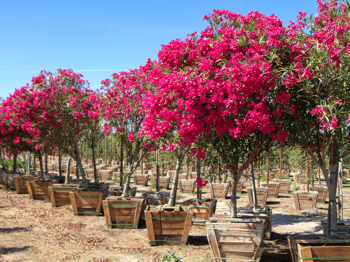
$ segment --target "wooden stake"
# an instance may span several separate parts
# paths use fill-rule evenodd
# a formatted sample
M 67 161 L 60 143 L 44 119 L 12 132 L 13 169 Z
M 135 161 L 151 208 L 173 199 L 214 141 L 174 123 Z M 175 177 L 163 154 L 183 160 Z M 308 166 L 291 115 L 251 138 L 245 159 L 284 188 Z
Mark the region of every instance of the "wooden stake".
M 310 174 L 311 180 L 311 186 L 314 187 L 313 171 L 312 159 L 311 155 L 310 157 L 310 172 L 311 176 Z
M 266 174 L 267 172 L 266 179 L 266 183 L 269 183 L 269 158 L 267 158 L 267 170 Z
M 280 148 L 280 177 L 282 180 L 282 148 Z
M 156 156 L 156 179 L 155 184 L 156 190 L 158 193 L 159 189 L 159 154 L 158 145 L 157 143 Z

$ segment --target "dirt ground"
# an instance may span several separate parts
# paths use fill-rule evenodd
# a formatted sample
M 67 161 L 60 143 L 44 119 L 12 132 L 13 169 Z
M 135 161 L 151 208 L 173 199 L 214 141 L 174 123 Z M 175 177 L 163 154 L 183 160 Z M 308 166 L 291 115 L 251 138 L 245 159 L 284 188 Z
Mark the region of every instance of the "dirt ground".
M 107 229 L 104 216 L 74 216 L 71 206 L 53 208 L 49 202 L 29 199 L 28 195 L 21 195 L 6 189 L 0 185 L 0 261 L 33 261 L 37 262 L 58 261 L 140 261 L 161 261 L 163 255 L 169 250 L 175 251 L 177 256 L 181 257 L 186 261 L 214 261 L 206 236 L 205 226 L 192 226 L 187 246 L 161 246 L 153 247 L 149 246 L 146 226 L 144 221 L 141 221 L 139 229 Z M 266 249 L 260 262 L 275 261 L 292 261 L 287 241 L 287 235 L 295 233 L 322 233 L 320 220 L 326 218 L 328 204 L 318 204 L 318 214 L 305 215 L 295 211 L 292 195 L 283 195 L 274 201 L 268 202 L 273 211 L 272 226 L 272 235 L 270 240 L 265 240 Z M 344 218 L 350 218 L 350 204 L 348 198 L 350 191 L 349 185 L 344 186 Z M 216 213 L 229 213 L 228 204 L 229 198 L 218 202 Z M 242 207 L 247 206 L 248 202 L 247 193 L 239 194 L 238 205 Z M 195 195 L 178 193 L 178 203 L 191 198 L 195 198 Z M 138 192 L 136 196 L 141 196 L 140 191 L 151 189 L 148 187 L 138 186 Z M 208 189 L 204 189 L 203 198 L 210 198 Z

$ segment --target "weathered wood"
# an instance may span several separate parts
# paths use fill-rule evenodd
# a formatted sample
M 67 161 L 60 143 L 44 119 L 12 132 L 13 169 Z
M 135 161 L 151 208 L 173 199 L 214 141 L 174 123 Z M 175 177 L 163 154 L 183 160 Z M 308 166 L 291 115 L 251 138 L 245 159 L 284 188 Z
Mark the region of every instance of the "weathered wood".
M 64 186 L 60 185 L 60 186 L 55 185 L 48 187 L 49 196 L 50 194 L 50 200 L 53 208 L 54 207 L 58 207 L 62 206 L 71 205 L 71 202 L 69 193 L 77 188 L 77 185 Z
M 259 206 L 266 206 L 267 199 L 268 195 L 268 188 L 266 187 L 259 187 L 261 188 L 256 188 L 256 190 L 257 202 Z M 247 186 L 248 199 L 251 206 L 253 206 L 254 205 L 252 193 L 252 188 L 248 187 Z
M 229 183 L 224 183 L 220 184 L 214 183 L 210 183 L 209 185 L 210 193 L 210 197 L 213 198 L 224 198 L 224 200 L 227 196 L 230 185 Z
M 144 199 L 140 199 L 134 198 L 129 199 L 113 197 L 110 197 L 103 201 L 103 207 L 106 220 L 106 223 L 109 228 L 130 229 L 137 229 L 140 218 L 141 212 L 144 207 Z
M 196 183 L 195 185 L 196 180 L 188 180 L 182 179 L 180 180 L 179 181 L 179 188 L 180 192 L 185 193 L 189 193 L 189 194 L 193 192 L 194 192 Z
M 145 200 L 146 205 L 151 205 L 155 206 L 162 205 L 166 204 L 169 196 L 170 196 L 170 193 L 168 192 L 160 192 L 148 191 L 150 192 L 146 192 L 142 193 L 142 196 Z
M 280 185 L 279 190 L 279 194 L 289 194 L 291 185 L 291 181 L 290 180 L 278 179 L 274 179 L 274 182 L 278 182 Z
M 193 212 L 189 211 L 183 211 L 181 207 L 179 206 L 172 207 L 168 206 L 147 206 L 145 213 L 146 222 L 150 245 L 187 245 L 188 234 L 190 230 L 192 224 Z
M 49 200 L 50 196 L 48 189 L 48 187 L 52 185 L 53 183 L 52 181 L 48 182 L 44 181 L 37 181 L 31 180 L 33 181 L 27 181 L 26 183 L 29 196 L 31 198 L 35 200 Z
M 104 194 L 102 192 L 94 191 L 72 191 L 74 192 L 69 192 L 70 198 L 74 213 L 74 215 L 100 215 L 102 210 L 102 202 Z
M 280 184 L 276 182 L 271 182 L 269 183 L 261 183 L 261 187 L 267 187 L 268 189 L 268 194 L 267 198 L 269 199 L 270 198 L 278 198 L 278 196 Z
M 133 180 L 135 185 L 138 185 L 147 186 L 149 178 L 149 175 L 133 175 Z
M 310 189 L 310 191 L 316 191 L 318 192 L 317 199 L 317 203 L 323 203 L 321 204 L 325 203 L 326 199 L 328 195 L 328 188 L 326 187 L 319 187 L 311 186 Z
M 181 205 L 182 207 L 185 211 L 192 211 L 194 216 L 192 221 L 194 226 L 195 225 L 205 225 L 209 218 L 214 214 L 216 209 L 217 201 L 216 199 L 204 199 L 200 200 L 194 199 L 184 201 Z
M 18 176 L 20 177 L 15 177 L 14 180 L 16 191 L 17 194 L 28 194 L 28 191 L 26 183 L 28 181 L 36 180 L 40 177 L 24 176 Z
M 304 191 L 300 191 L 298 192 L 294 192 L 293 195 L 295 206 L 297 210 L 302 210 L 307 209 L 305 210 L 311 209 L 315 209 L 317 204 L 318 192 L 316 191 L 312 191 L 308 192 Z
M 240 222 L 244 219 L 233 219 L 225 221 L 225 223 L 217 222 L 216 218 L 212 216 L 206 224 L 208 240 L 214 256 L 214 261 L 224 261 L 233 260 L 238 261 L 242 258 L 242 261 L 253 260 L 259 261 L 263 250 L 261 246 L 263 242 L 265 223 L 264 219 L 263 221 L 256 223 L 251 223 L 246 221 Z

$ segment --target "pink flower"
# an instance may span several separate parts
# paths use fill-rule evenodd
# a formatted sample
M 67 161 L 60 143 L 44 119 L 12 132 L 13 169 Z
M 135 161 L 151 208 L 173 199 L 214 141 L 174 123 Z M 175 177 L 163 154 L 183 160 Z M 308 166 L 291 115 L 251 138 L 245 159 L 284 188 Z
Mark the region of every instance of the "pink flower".
M 21 139 L 21 137 L 15 137 L 15 139 L 13 143 L 13 144 L 17 144 L 20 143 Z
M 128 136 L 128 138 L 130 142 L 134 142 L 135 141 L 134 137 L 132 133 L 129 133 Z
M 200 187 L 201 188 L 207 185 L 208 181 L 204 181 L 204 183 L 199 175 L 198 177 L 197 175 L 196 182 L 199 188 Z

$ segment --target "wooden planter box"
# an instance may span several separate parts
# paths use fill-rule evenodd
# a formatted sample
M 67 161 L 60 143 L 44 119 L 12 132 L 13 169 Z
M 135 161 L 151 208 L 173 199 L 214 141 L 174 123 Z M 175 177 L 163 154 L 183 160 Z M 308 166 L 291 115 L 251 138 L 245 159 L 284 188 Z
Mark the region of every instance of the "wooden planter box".
M 103 192 L 93 191 L 73 191 L 69 192 L 71 204 L 75 215 L 79 216 L 80 215 L 100 215 L 102 210 L 102 204 L 103 196 L 104 196 Z
M 197 201 L 197 199 L 192 199 L 184 201 L 181 205 L 181 207 L 186 211 L 192 211 L 193 213 L 193 217 L 192 222 L 193 220 L 193 225 L 205 225 L 209 218 L 210 217 L 214 214 L 216 209 L 217 201 L 216 199 L 205 199 Z
M 315 209 L 317 204 L 318 192 L 316 191 L 312 191 L 308 192 L 304 191 L 300 191 L 298 192 L 294 192 L 293 195 L 295 206 L 297 210 L 305 210 Z
M 111 196 L 121 196 L 123 193 L 124 187 L 114 187 L 110 189 L 110 192 Z M 130 187 L 129 190 L 129 195 L 130 197 L 134 197 L 136 196 L 137 188 L 138 187 Z
M 268 199 L 271 198 L 278 198 L 279 188 L 280 188 L 280 184 L 276 182 L 271 182 L 269 183 L 261 183 L 261 187 L 268 187 Z
M 48 187 L 48 191 L 50 196 L 50 200 L 52 205 L 52 207 L 57 207 L 71 205 L 71 202 L 69 192 L 73 191 L 73 190 L 77 189 L 78 185 L 70 184 L 72 185 L 59 185 L 55 184 L 53 185 Z
M 338 222 L 337 225 L 337 234 L 340 235 L 347 237 L 349 240 L 350 236 L 350 223 L 348 222 Z M 326 234 L 326 229 L 327 231 L 328 224 L 326 220 L 322 220 L 321 222 L 323 233 Z
M 90 191 L 98 191 L 103 193 L 103 199 L 105 199 L 108 195 L 109 185 L 110 185 L 109 183 L 99 182 L 92 182 L 88 183 L 88 187 L 92 190 Z
M 101 178 L 101 180 L 108 180 L 112 177 L 113 171 L 111 170 L 100 170 L 99 169 L 98 174 Z
M 223 184 L 210 183 L 209 185 L 210 193 L 210 197 L 213 198 L 223 198 L 225 199 L 227 197 L 228 191 L 230 187 L 230 184 L 227 183 Z
M 170 177 L 166 176 L 159 176 L 159 187 L 163 189 L 169 189 L 170 179 Z M 155 185 L 156 178 L 155 174 L 152 178 Z
M 307 178 L 306 174 L 293 174 L 294 183 L 295 182 L 304 182 L 308 179 Z
M 341 262 L 350 261 L 350 239 L 331 239 L 325 238 L 321 235 L 307 235 L 299 236 L 288 236 L 288 240 L 293 261 L 294 262 L 304 262 L 308 261 L 315 262 L 319 261 L 326 262 Z
M 3 177 L 4 179 L 4 183 L 5 181 L 4 186 L 5 184 L 6 188 L 16 190 L 15 186 L 15 182 L 14 178 L 20 176 L 19 174 L 9 173 L 5 173 Z
M 257 204 L 260 206 L 266 206 L 267 199 L 268 195 L 268 188 L 266 187 L 259 187 L 261 188 L 256 188 Z M 252 207 L 254 205 L 252 192 L 252 188 L 250 187 L 247 188 L 248 198 L 249 202 Z
M 279 192 L 277 193 L 284 194 L 289 194 L 291 185 L 291 181 L 289 180 L 274 179 L 274 183 L 275 182 L 279 183 L 280 187 L 279 185 Z
M 213 217 L 206 223 L 207 237 L 214 257 L 214 261 L 259 261 L 264 250 L 262 246 L 264 237 L 265 224 L 265 220 L 253 218 L 254 219 L 245 219 L 237 218 L 233 219 L 229 217 L 223 218 L 217 218 Z
M 16 191 L 17 194 L 28 194 L 28 191 L 26 183 L 28 181 L 30 181 L 36 180 L 40 177 L 24 176 L 18 176 L 20 177 L 15 177 L 14 180 Z
M 133 175 L 133 180 L 135 185 L 138 185 L 147 186 L 149 178 L 149 175 Z
M 180 192 L 184 193 L 188 193 L 190 194 L 195 191 L 196 180 L 188 180 L 183 179 L 179 180 L 179 188 Z
M 142 192 L 142 196 L 145 200 L 146 205 L 154 205 L 152 206 L 164 205 L 168 202 L 168 198 L 170 195 L 170 193 L 168 192 L 158 192 L 151 191 L 143 193 Z
M 144 199 L 140 199 L 134 198 L 129 199 L 114 197 L 109 197 L 105 200 L 103 200 L 103 205 L 104 215 L 106 219 L 106 223 L 108 228 L 131 229 L 137 229 L 139 224 L 140 216 L 144 207 Z
M 189 211 L 183 211 L 180 206 L 171 207 L 167 206 L 147 206 L 145 213 L 145 216 L 149 241 L 150 246 L 159 245 L 187 245 L 188 236 L 191 226 L 192 226 L 193 212 Z
M 49 200 L 50 198 L 50 194 L 48 190 L 49 187 L 52 186 L 53 182 L 52 181 L 48 182 L 44 181 L 27 181 L 26 183 L 29 196 L 31 198 L 35 200 Z
M 317 187 L 313 186 L 315 187 L 310 186 L 310 191 L 317 191 L 318 193 L 317 199 L 317 203 L 321 203 L 321 204 L 325 203 L 326 199 L 328 196 L 328 188 L 326 187 Z

